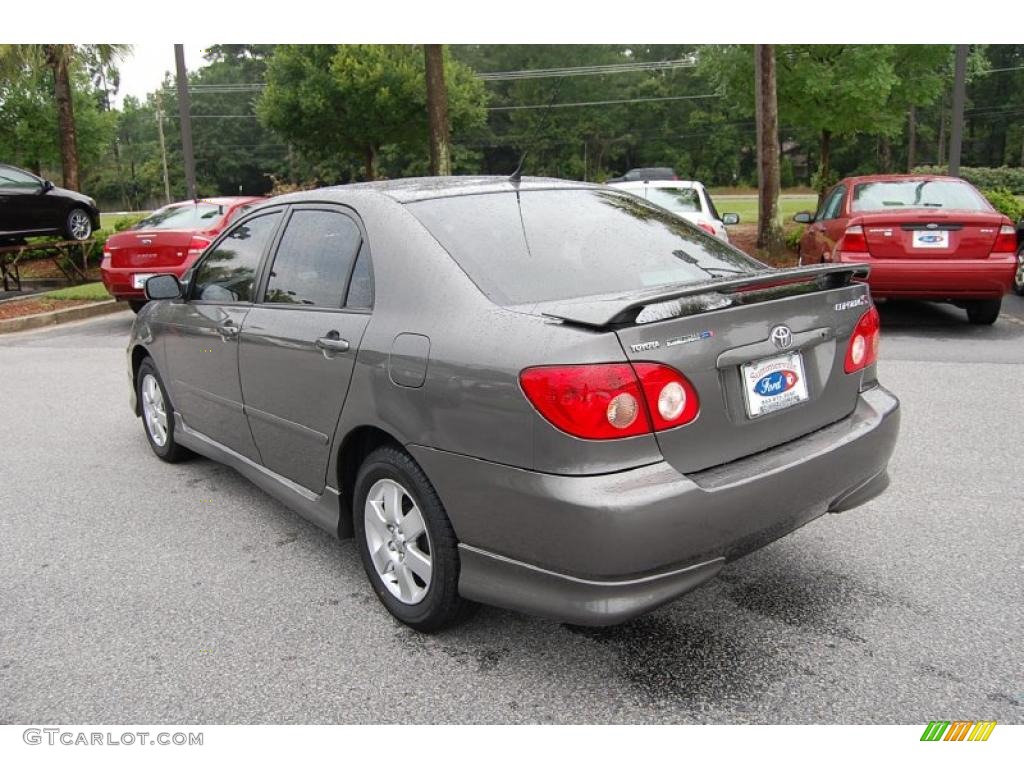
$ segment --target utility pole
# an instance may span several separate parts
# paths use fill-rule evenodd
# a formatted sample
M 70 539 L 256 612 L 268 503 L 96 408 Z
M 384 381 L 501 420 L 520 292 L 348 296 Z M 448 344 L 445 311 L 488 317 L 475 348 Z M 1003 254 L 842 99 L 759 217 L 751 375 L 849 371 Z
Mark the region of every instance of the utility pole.
M 430 154 L 431 174 L 446 176 L 451 175 L 450 130 L 448 120 L 448 104 L 444 70 L 444 53 L 442 45 L 424 45 L 426 77 L 427 105 L 430 140 Z
M 758 155 L 759 216 L 757 247 L 777 256 L 782 250 L 782 230 L 778 202 L 780 191 L 778 119 L 774 45 L 754 45 L 755 67 L 755 91 Z
M 959 176 L 960 172 L 965 94 L 965 80 L 968 46 L 957 44 L 955 48 L 955 59 L 954 80 L 948 174 L 952 176 Z
M 161 91 L 156 91 L 156 119 L 162 159 L 163 176 L 166 204 L 171 204 L 171 199 L 167 155 L 165 139 L 163 126 L 164 116 Z
M 197 188 L 191 125 L 189 88 L 182 44 L 175 44 L 176 75 L 181 137 L 186 180 L 187 196 L 193 199 L 197 198 Z

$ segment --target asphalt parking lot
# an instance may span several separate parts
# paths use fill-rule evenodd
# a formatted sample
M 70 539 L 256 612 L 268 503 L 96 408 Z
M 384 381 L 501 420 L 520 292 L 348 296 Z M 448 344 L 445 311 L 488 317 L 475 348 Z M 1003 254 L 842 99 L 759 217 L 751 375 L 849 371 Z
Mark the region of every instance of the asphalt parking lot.
M 1009 296 L 994 328 L 971 327 L 958 309 L 921 303 L 884 306 L 881 378 L 903 400 L 903 425 L 889 492 L 863 508 L 824 518 L 725 569 L 720 578 L 644 618 L 610 629 L 580 629 L 485 607 L 470 624 L 441 635 L 423 637 L 395 623 L 374 598 L 351 542 L 337 542 L 283 507 L 229 469 L 202 458 L 172 467 L 152 457 L 138 420 L 129 412 L 123 350 L 132 315 L 126 312 L 68 326 L 0 337 L 0 723 L 323 723 L 436 722 L 923 723 L 938 718 L 1024 723 L 1024 424 L 1020 382 L 1024 379 L 1024 300 Z

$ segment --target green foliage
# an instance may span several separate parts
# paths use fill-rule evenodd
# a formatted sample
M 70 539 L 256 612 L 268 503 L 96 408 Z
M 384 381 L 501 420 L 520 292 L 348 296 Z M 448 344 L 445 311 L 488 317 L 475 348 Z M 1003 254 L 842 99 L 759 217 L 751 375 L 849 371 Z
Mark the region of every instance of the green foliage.
M 979 167 L 961 167 L 960 172 L 961 177 L 975 186 L 982 189 L 995 189 L 1004 188 L 1013 194 L 1019 195 L 1024 194 L 1024 168 L 1017 168 L 1004 166 L 995 168 Z M 948 173 L 948 166 L 919 166 L 914 168 L 914 173 L 944 175 Z
M 796 252 L 798 248 L 805 231 L 806 226 L 802 224 L 798 224 L 794 226 L 785 228 L 783 237 L 787 249 L 791 251 Z
M 986 189 L 982 190 L 984 195 L 993 206 L 1000 212 L 1009 217 L 1012 221 L 1016 222 L 1024 217 L 1024 204 L 1008 189 L 1004 187 L 1002 188 Z
M 366 178 L 376 178 L 379 151 L 390 144 L 403 149 L 426 150 L 427 130 L 424 60 L 422 47 L 390 45 L 278 45 L 267 65 L 266 86 L 256 107 L 262 122 L 313 161 L 328 166 L 324 169 L 343 176 L 356 158 L 362 161 Z M 446 64 L 449 116 L 454 137 L 473 125 L 483 124 L 486 95 L 483 85 L 467 67 L 449 58 Z
M 142 213 L 138 215 L 129 215 L 118 218 L 113 225 L 114 232 L 121 232 L 131 228 L 145 217 Z
M 44 293 L 40 295 L 40 298 L 46 298 L 60 301 L 81 300 L 101 301 L 110 299 L 111 297 L 101 282 L 96 282 L 74 286 Z

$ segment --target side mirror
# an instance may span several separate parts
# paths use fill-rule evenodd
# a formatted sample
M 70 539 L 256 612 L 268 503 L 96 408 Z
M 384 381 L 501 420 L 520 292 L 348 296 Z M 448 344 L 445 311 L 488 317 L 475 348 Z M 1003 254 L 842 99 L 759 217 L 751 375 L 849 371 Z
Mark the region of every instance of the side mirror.
M 154 300 L 174 299 L 182 296 L 182 287 L 175 275 L 165 274 L 153 276 L 146 280 L 144 287 L 144 292 L 147 299 Z
M 804 211 L 805 212 L 800 212 L 794 215 L 793 220 L 798 223 L 805 224 L 811 224 L 814 220 L 814 216 L 810 212 Z
M 727 226 L 739 224 L 740 222 L 740 218 L 739 214 L 733 213 L 725 213 L 722 217 L 723 224 Z
M 40 194 L 45 194 L 54 189 L 54 185 L 51 181 L 47 180 L 43 180 L 40 192 Z

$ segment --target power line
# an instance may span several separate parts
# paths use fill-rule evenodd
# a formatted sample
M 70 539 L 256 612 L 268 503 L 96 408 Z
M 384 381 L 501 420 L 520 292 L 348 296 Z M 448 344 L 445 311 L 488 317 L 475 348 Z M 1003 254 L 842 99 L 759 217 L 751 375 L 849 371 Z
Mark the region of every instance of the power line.
M 483 81 L 504 81 L 547 78 L 617 74 L 630 72 L 667 70 L 696 67 L 696 59 L 679 59 L 648 62 L 622 62 L 613 64 L 531 69 L 478 73 L 477 76 Z
M 548 104 L 518 105 L 494 107 L 488 107 L 487 111 L 511 111 L 556 108 L 581 107 L 654 102 L 674 101 L 721 98 L 722 94 L 703 94 L 691 96 L 650 97 L 627 99 L 592 101 Z

